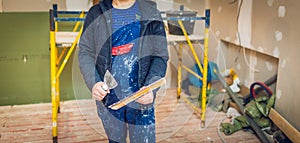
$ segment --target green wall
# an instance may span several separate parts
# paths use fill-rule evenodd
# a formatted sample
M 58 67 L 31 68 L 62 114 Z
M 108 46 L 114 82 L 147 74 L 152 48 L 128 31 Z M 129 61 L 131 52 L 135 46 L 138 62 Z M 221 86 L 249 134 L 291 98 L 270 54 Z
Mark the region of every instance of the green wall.
M 50 57 L 49 44 L 49 12 L 35 12 L 33 13 L 0 13 L 0 68 L 1 66 L 0 75 L 0 105 L 8 105 L 25 104 L 45 102 L 51 102 L 50 89 L 50 68 L 49 61 Z M 67 65 L 61 76 L 61 100 L 67 100 L 74 99 L 73 87 L 72 86 L 72 62 L 73 56 Z M 26 57 L 28 61 L 24 62 L 24 57 Z

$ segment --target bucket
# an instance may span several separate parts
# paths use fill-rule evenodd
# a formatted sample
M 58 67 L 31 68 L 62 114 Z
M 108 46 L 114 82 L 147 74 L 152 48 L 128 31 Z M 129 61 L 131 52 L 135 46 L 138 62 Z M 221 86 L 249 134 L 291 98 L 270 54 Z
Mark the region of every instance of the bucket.
M 197 12 L 193 11 L 185 11 L 179 10 L 181 11 L 167 11 L 166 14 L 167 17 L 181 18 L 185 18 L 185 17 L 189 18 L 192 17 L 196 17 Z M 169 20 L 167 21 L 168 25 L 169 34 L 178 35 L 184 35 L 179 25 L 177 20 Z M 182 22 L 186 30 L 188 35 L 194 34 L 193 33 L 195 22 L 195 20 L 186 20 Z

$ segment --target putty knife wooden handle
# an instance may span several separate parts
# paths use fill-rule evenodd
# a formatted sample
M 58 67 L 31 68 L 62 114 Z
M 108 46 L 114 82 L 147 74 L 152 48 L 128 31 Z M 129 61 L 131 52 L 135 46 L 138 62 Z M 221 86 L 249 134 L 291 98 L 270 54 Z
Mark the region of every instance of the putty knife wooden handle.
M 162 78 L 145 87 L 132 94 L 132 95 L 125 98 L 109 106 L 109 108 L 114 109 L 112 110 L 117 110 L 131 102 L 139 98 L 150 91 L 151 91 L 158 88 L 164 84 L 166 83 L 166 82 L 165 78 Z

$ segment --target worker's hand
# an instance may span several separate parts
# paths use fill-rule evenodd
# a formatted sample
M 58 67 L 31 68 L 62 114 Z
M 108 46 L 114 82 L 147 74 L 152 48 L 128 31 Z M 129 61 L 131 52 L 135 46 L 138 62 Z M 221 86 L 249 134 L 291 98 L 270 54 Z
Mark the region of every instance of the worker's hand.
M 136 100 L 136 102 L 137 102 L 144 105 L 148 104 L 153 103 L 154 97 L 153 92 L 151 91 L 149 92 L 148 92 L 144 95 Z
M 92 95 L 95 100 L 97 100 L 102 101 L 105 96 L 109 93 L 110 93 L 108 88 L 106 91 L 105 88 L 103 90 L 103 86 L 107 86 L 102 82 L 98 82 L 93 86 L 92 91 Z

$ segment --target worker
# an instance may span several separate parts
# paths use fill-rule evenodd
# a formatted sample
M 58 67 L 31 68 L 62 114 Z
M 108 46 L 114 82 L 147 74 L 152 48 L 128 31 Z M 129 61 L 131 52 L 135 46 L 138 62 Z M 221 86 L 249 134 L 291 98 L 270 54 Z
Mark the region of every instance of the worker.
M 97 112 L 101 120 L 107 136 L 110 143 L 117 142 L 126 142 L 127 132 L 129 136 L 130 143 L 144 143 L 148 142 L 153 143 L 156 141 L 155 134 L 155 120 L 154 107 L 156 91 L 146 93 L 140 98 L 117 110 L 113 110 L 107 107 L 131 95 L 135 92 L 165 76 L 167 67 L 168 55 L 166 35 L 162 18 L 155 2 L 148 0 L 102 0 L 97 4 L 90 8 L 86 17 L 83 32 L 79 44 L 79 51 L 78 56 L 80 69 L 88 88 L 91 92 L 93 98 L 96 100 Z M 103 89 L 104 84 L 104 75 L 108 70 L 119 84 L 113 89 Z

